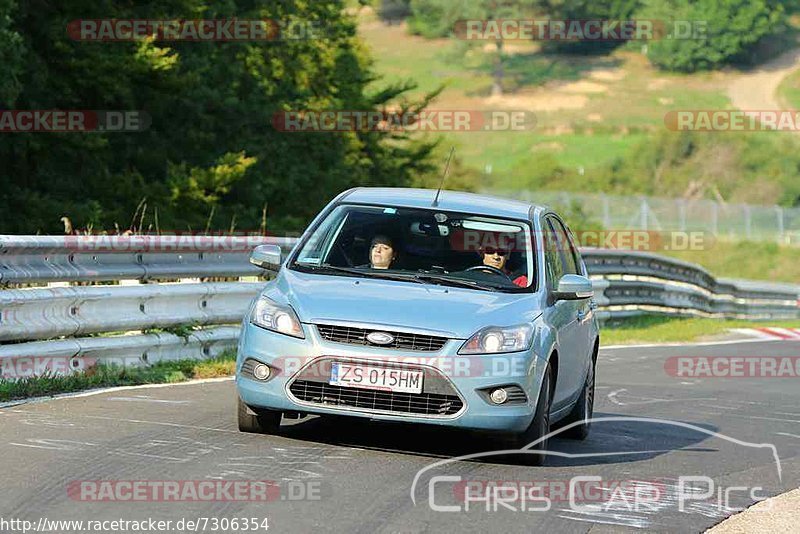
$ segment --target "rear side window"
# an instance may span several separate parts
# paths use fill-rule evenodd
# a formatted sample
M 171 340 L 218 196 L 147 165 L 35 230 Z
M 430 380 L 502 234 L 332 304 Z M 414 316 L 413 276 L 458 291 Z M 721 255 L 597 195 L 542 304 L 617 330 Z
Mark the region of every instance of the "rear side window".
M 550 219 L 555 227 L 559 245 L 559 250 L 562 260 L 565 274 L 582 274 L 580 264 L 579 257 L 571 239 L 569 237 L 567 231 L 561 222 L 554 219 Z
M 549 290 L 555 289 L 564 272 L 563 262 L 560 256 L 559 249 L 558 236 L 552 222 L 552 218 L 546 218 L 544 225 L 544 253 L 545 257 L 547 286 Z

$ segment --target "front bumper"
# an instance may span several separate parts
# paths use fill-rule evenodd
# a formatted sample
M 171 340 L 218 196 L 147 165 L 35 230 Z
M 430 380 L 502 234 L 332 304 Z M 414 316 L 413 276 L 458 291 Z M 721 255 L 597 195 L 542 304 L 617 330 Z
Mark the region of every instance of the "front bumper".
M 464 340 L 450 340 L 437 352 L 413 352 L 375 347 L 328 342 L 320 337 L 315 326 L 303 324 L 306 339 L 299 339 L 268 331 L 250 324 L 245 324 L 239 342 L 237 362 L 236 382 L 238 393 L 244 403 L 251 407 L 316 414 L 344 415 L 377 420 L 440 425 L 469 429 L 510 432 L 518 432 L 527 428 L 533 417 L 544 365 L 531 351 L 493 356 L 458 356 L 457 352 Z M 464 405 L 456 413 L 445 415 L 420 415 L 365 408 L 305 402 L 293 394 L 290 387 L 301 371 L 331 360 L 354 360 L 375 365 L 385 364 L 425 370 L 424 380 L 438 380 L 440 387 L 451 386 Z M 528 398 L 525 402 L 496 405 L 489 402 L 485 390 L 492 387 L 513 385 L 522 389 Z M 267 364 L 274 370 L 270 379 L 264 382 L 249 377 L 241 372 L 242 364 L 249 358 Z M 326 382 L 325 377 L 318 377 L 320 383 Z

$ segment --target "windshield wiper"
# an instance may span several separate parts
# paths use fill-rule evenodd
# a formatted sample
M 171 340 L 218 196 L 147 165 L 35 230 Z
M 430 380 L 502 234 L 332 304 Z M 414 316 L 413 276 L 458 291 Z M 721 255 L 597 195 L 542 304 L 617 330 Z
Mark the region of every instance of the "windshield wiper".
M 494 292 L 498 289 L 491 286 L 482 285 L 474 281 L 433 274 L 422 273 L 415 275 L 415 278 L 421 281 L 426 281 L 434 283 L 440 283 L 444 285 L 450 285 L 458 287 L 463 287 Z
M 363 271 L 356 269 L 334 266 L 327 264 L 315 264 L 296 262 L 294 265 L 307 272 L 326 273 L 341 273 L 357 275 L 364 277 L 369 275 Z
M 400 281 L 405 281 L 417 283 L 425 283 L 411 276 L 391 273 L 384 273 L 373 270 L 364 270 L 355 268 L 334 266 L 327 264 L 318 265 L 314 264 L 310 264 L 296 263 L 295 265 L 314 272 L 325 273 L 340 273 L 354 275 L 367 278 L 373 278 Z

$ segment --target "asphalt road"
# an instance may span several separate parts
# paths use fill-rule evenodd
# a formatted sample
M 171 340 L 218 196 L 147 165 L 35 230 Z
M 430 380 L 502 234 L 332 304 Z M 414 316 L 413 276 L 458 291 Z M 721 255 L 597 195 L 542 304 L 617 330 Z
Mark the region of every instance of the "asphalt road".
M 207 518 L 267 518 L 271 532 L 459 532 L 470 531 L 517 532 L 702 531 L 755 500 L 745 493 L 755 488 L 759 497 L 771 496 L 800 486 L 800 378 L 676 378 L 665 372 L 665 363 L 673 356 L 800 356 L 800 343 L 778 341 L 702 346 L 602 349 L 598 364 L 596 417 L 610 419 L 595 423 L 588 441 L 579 442 L 556 438 L 549 449 L 566 455 L 550 457 L 548 466 L 540 468 L 517 465 L 511 457 L 491 456 L 473 461 L 447 462 L 422 472 L 412 496 L 412 484 L 420 470 L 453 456 L 497 449 L 497 444 L 488 437 L 441 429 L 314 418 L 289 422 L 281 436 L 239 434 L 235 427 L 234 385 L 232 381 L 117 391 L 0 409 L 2 480 L 0 487 L 0 520 L 68 520 L 171 520 Z M 271 480 L 280 488 L 271 502 L 246 502 L 226 498 L 209 502 L 129 502 L 82 500 L 68 490 L 81 482 L 99 480 L 202 481 Z M 537 511 L 546 501 L 472 501 L 468 507 L 459 496 L 459 483 L 437 479 L 430 494 L 431 476 L 452 476 L 483 488 L 477 481 L 501 481 L 523 489 L 534 481 L 548 489 L 549 511 Z M 578 500 L 592 509 L 574 507 L 557 490 L 576 475 L 601 476 L 608 492 Z M 687 476 L 708 477 L 714 485 L 714 495 L 702 500 L 680 484 Z M 456 506 L 455 512 L 434 511 L 429 503 Z M 659 491 L 634 497 L 636 485 Z M 774 444 L 780 460 L 780 471 L 770 448 L 752 444 Z

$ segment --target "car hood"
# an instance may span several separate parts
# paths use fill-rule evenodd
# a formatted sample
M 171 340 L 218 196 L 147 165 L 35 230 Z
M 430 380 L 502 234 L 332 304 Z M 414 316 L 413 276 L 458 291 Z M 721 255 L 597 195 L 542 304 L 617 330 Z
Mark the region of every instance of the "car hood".
M 278 279 L 265 290 L 266 295 L 276 301 L 291 305 L 303 323 L 348 322 L 368 323 L 378 326 L 432 331 L 454 339 L 466 339 L 481 328 L 488 326 L 506 326 L 534 321 L 541 313 L 538 294 L 528 294 L 491 292 L 431 284 L 303 273 L 282 269 Z

